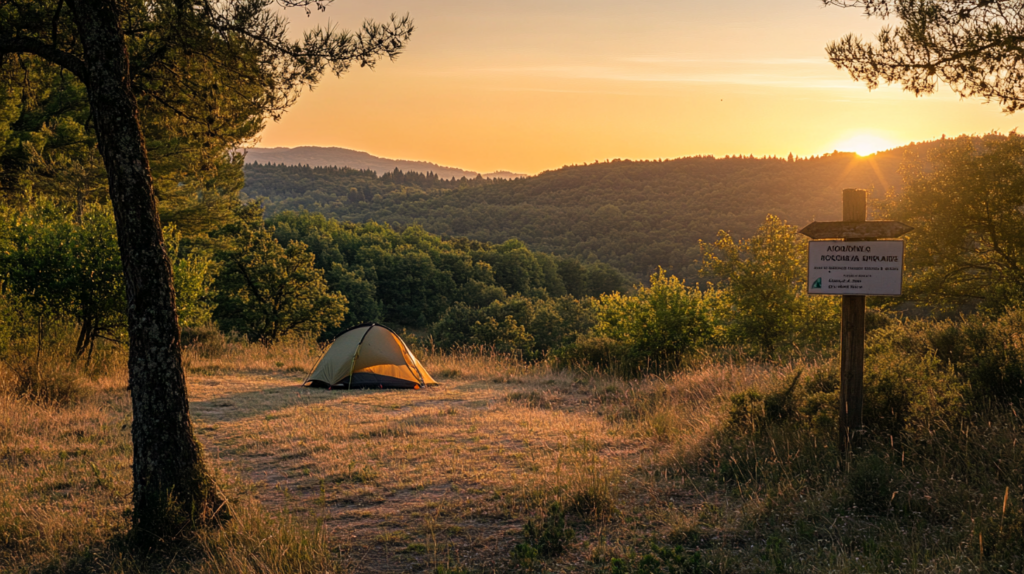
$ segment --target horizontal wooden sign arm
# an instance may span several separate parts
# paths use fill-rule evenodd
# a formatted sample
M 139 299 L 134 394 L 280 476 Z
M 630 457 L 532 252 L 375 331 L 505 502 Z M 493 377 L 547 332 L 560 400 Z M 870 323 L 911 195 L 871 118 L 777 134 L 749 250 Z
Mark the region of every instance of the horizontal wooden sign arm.
M 889 238 L 896 238 L 912 230 L 912 227 L 897 221 L 869 221 L 859 222 L 834 221 L 830 222 L 812 222 L 798 232 L 813 239 L 848 239 L 855 240 Z

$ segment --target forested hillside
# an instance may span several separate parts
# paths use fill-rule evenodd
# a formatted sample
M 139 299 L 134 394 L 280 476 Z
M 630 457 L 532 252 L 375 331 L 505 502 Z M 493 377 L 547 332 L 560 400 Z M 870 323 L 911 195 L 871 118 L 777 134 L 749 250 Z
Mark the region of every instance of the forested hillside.
M 900 189 L 899 167 L 905 158 L 919 162 L 934 142 L 912 145 L 863 158 L 851 153 L 835 153 L 813 158 L 693 157 L 662 161 L 615 161 L 568 167 L 510 181 L 448 180 L 397 171 L 380 177 L 367 170 L 263 165 L 246 165 L 244 197 L 262 198 L 268 214 L 303 208 L 346 221 L 374 221 L 402 225 L 418 224 L 429 232 L 499 243 L 515 236 L 535 250 L 611 264 L 638 277 L 646 277 L 660 265 L 691 282 L 698 280 L 699 240 L 713 241 L 721 228 L 741 237 L 751 235 L 769 212 L 793 224 L 840 218 L 840 190 L 849 186 L 873 189 L 873 198 L 881 198 L 887 190 Z

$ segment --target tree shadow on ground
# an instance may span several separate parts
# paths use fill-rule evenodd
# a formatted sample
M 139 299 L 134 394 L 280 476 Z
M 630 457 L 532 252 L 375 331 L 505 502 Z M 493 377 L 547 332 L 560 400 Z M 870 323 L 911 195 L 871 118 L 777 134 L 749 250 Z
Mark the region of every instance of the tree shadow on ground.
M 323 389 L 313 389 L 296 385 L 284 387 L 271 387 L 225 395 L 216 398 L 190 402 L 190 409 L 193 416 L 201 420 L 224 421 L 237 421 L 253 417 L 270 415 L 275 412 L 299 406 L 334 403 L 356 403 L 385 410 L 399 408 L 394 405 L 387 405 L 364 401 L 370 397 L 376 397 L 388 393 L 430 393 L 430 389 L 410 390 L 376 389 L 342 390 L 334 391 Z
M 60 556 L 52 556 L 45 560 L 30 567 L 26 571 L 35 574 L 107 574 L 113 572 L 139 574 L 163 574 L 189 571 L 196 562 L 203 559 L 204 552 L 193 536 L 169 542 L 158 548 L 143 548 L 134 543 L 130 534 L 126 531 L 113 535 L 104 541 L 79 548 Z

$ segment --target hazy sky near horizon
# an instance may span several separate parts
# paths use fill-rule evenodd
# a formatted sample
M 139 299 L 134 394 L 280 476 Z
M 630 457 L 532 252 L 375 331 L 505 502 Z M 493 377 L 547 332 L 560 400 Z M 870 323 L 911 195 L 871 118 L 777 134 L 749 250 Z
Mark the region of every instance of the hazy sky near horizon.
M 258 147 L 338 146 L 391 158 L 419 160 L 484 172 L 503 170 L 526 173 L 613 158 L 652 159 L 699 155 L 814 155 L 832 151 L 871 151 L 946 136 L 1010 131 L 1020 125 L 1024 115 L 1005 115 L 996 105 L 958 98 L 947 89 L 918 99 L 894 86 L 871 91 L 826 61 L 824 45 L 848 32 L 872 36 L 884 24 L 853 9 L 824 8 L 818 0 L 636 0 L 628 3 L 603 0 L 336 0 L 323 15 L 288 11 L 293 31 L 328 23 L 355 30 L 364 18 L 385 19 L 392 13 L 411 14 L 417 27 L 405 52 L 395 62 L 382 62 L 373 70 L 354 68 L 341 78 L 327 77 L 311 92 L 305 92 L 280 121 L 266 126 Z

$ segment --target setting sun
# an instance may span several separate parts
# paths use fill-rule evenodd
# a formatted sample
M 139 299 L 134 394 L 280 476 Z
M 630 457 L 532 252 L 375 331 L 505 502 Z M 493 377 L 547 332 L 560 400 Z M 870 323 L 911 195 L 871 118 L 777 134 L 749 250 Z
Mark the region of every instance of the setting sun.
M 872 134 L 858 134 L 841 141 L 835 145 L 834 149 L 840 151 L 853 152 L 860 156 L 866 156 L 881 151 L 901 145 L 885 138 Z

